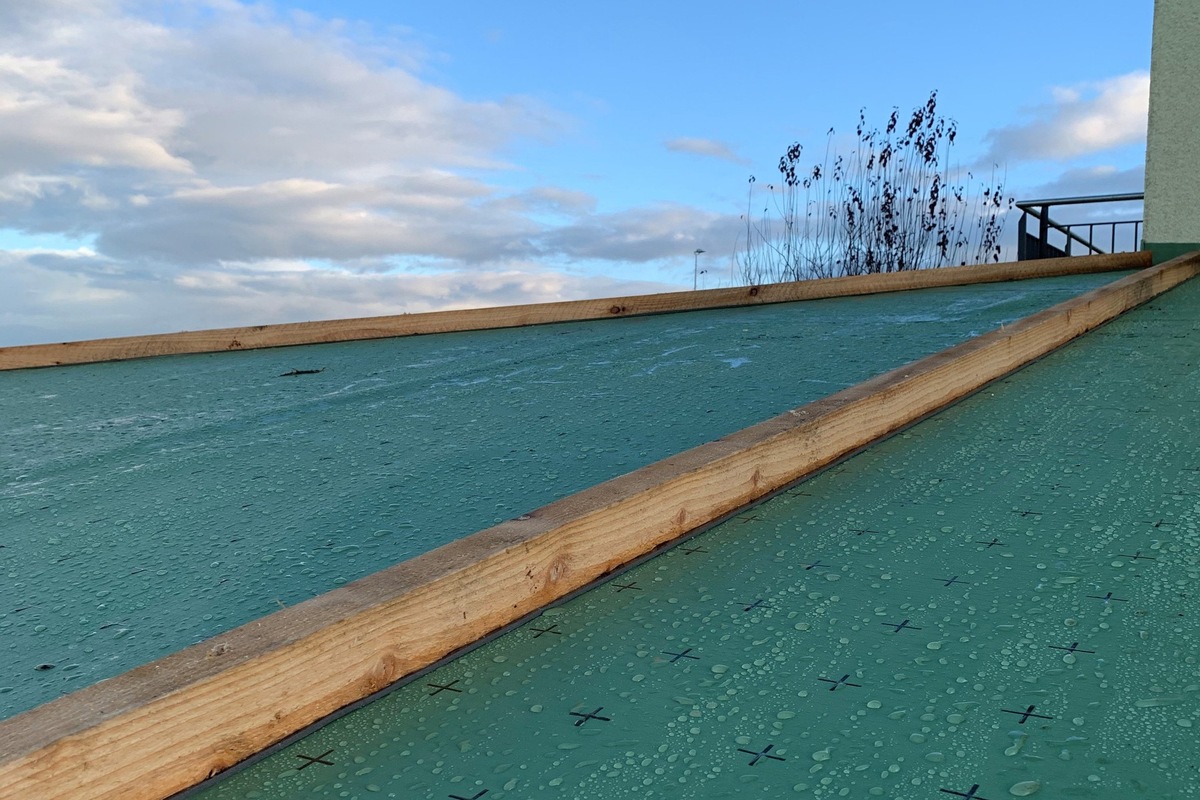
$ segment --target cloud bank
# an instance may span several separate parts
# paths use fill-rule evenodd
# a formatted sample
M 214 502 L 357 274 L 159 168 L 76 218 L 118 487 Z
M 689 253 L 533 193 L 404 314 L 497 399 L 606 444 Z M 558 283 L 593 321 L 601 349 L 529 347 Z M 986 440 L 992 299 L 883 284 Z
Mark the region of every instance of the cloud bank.
M 1053 90 L 1053 102 L 1032 109 L 1029 120 L 1023 123 L 994 129 L 986 135 L 990 150 L 983 163 L 1038 160 L 1066 160 L 1145 142 L 1147 128 L 1150 76 L 1148 72 L 1140 71 L 1075 87 L 1060 87 Z
M 668 151 L 703 156 L 727 161 L 738 164 L 748 164 L 748 160 L 741 157 L 735 153 L 729 145 L 716 140 L 702 138 L 680 137 L 667 140 L 664 145 Z
M 0 4 L 0 220 L 11 230 L 87 241 L 83 249 L 0 251 L 0 344 L 214 326 L 560 299 L 666 288 L 662 283 L 617 281 L 581 275 L 576 262 L 624 264 L 686 260 L 701 236 L 735 237 L 737 220 L 685 206 L 660 206 L 601 214 L 586 192 L 546 185 L 511 191 L 500 178 L 517 172 L 508 155 L 519 142 L 552 142 L 570 133 L 572 121 L 528 96 L 471 101 L 422 78 L 422 48 L 348 25 L 226 0 L 157 5 L 45 0 L 35 4 Z

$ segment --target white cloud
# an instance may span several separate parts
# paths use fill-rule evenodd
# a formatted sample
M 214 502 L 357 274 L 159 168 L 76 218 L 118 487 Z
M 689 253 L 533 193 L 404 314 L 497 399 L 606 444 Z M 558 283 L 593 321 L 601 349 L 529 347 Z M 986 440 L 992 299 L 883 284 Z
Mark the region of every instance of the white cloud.
M 664 206 L 599 214 L 595 197 L 575 189 L 540 184 L 506 191 L 499 176 L 520 173 L 508 160 L 514 142 L 551 140 L 569 130 L 572 122 L 528 97 L 467 99 L 422 77 L 423 47 L 343 23 L 227 0 L 200 0 L 163 4 L 93 0 L 44 0 L 29 4 L 0 2 L 0 224 L 14 231 L 94 242 L 95 252 L 0 252 L 0 345 L 8 335 L 43 340 L 137 332 L 555 299 L 633 290 L 632 285 L 571 275 L 562 265 L 580 261 L 625 264 L 687 258 L 696 246 L 712 250 L 736 239 L 737 219 L 683 206 Z M 675 140 L 685 150 L 722 158 L 737 157 L 719 142 Z
M 549 230 L 540 238 L 545 252 L 559 254 L 578 259 L 598 259 L 642 263 L 683 255 L 689 255 L 698 247 L 716 252 L 727 246 L 731 253 L 741 224 L 737 217 L 701 211 L 684 205 L 665 204 L 655 208 L 643 208 L 582 218 L 574 223 Z
M 1072 87 L 1059 87 L 1052 90 L 1053 103 L 1032 109 L 1032 119 L 1025 123 L 994 129 L 986 135 L 991 150 L 981 163 L 1001 163 L 1029 160 L 1065 160 L 1144 142 L 1146 135 L 1150 77 L 1148 72 L 1139 71 L 1105 80 Z
M 748 164 L 748 160 L 736 154 L 730 146 L 723 142 L 711 139 L 690 137 L 678 137 L 666 141 L 664 145 L 668 151 L 709 157 L 732 162 L 738 164 Z
M 19 301 L 0 305 L 0 342 L 8 345 L 208 328 L 428 311 L 649 293 L 679 288 L 649 281 L 626 281 L 547 270 L 529 262 L 508 269 L 492 271 L 453 270 L 434 274 L 362 274 L 340 269 L 317 269 L 304 262 L 276 260 L 221 264 L 185 270 L 170 278 L 125 271 L 105 259 L 76 251 L 25 253 L 0 251 L 0 294 Z
M 1052 181 L 1039 186 L 1027 193 L 1030 198 L 1049 198 L 1142 192 L 1145 181 L 1144 165 L 1126 169 L 1119 169 L 1110 165 L 1074 168 L 1065 171 Z M 1088 208 L 1089 212 L 1114 212 L 1119 216 L 1129 216 L 1127 207 L 1123 209 L 1110 204 Z
M 178 111 L 151 107 L 141 98 L 137 78 L 128 74 L 105 80 L 68 68 L 60 60 L 0 54 L 0 175 L 82 165 L 94 167 L 126 167 L 175 173 L 191 172 L 191 164 L 170 152 L 166 143 L 183 120 Z
M 542 230 L 540 225 L 503 204 L 489 204 L 494 189 L 449 173 L 426 172 L 372 183 L 342 183 L 302 178 L 228 187 L 208 186 L 181 190 L 142 207 L 136 215 L 107 224 L 96 241 L 99 251 L 125 259 L 149 258 L 175 264 L 279 258 L 343 260 L 390 256 L 424 256 L 473 263 L 528 256 L 534 250 L 528 239 Z

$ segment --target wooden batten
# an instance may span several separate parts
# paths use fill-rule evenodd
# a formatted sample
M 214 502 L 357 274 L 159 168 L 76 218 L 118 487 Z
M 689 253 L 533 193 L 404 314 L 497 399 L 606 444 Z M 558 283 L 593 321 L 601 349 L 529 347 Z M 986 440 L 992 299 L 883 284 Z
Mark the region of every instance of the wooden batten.
M 1150 265 L 1150 253 L 1140 252 L 934 269 L 742 287 L 600 299 L 350 319 L 218 329 L 58 343 L 0 347 L 0 371 L 6 370 L 123 360 L 157 356 L 232 351 L 579 321 L 786 302 L 949 286 L 1144 268 Z
M 1017 322 L 746 429 L 601 484 L 378 573 L 0 723 L 0 797 L 47 800 L 163 798 L 213 775 L 317 720 L 420 669 L 682 535 L 758 499 L 984 386 L 1200 272 L 1200 254 L 1194 253 L 1135 274 Z

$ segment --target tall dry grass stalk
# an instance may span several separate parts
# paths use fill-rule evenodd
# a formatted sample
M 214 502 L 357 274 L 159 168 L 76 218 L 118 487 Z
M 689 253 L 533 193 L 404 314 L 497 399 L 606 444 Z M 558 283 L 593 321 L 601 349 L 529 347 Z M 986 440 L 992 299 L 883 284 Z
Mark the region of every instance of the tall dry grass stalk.
M 854 148 L 847 157 L 834 152 L 832 128 L 823 160 L 804 171 L 801 166 L 802 145 L 794 142 L 779 160 L 780 184 L 767 184 L 768 200 L 760 216 L 755 214 L 756 178 L 750 176 L 744 236 L 736 255 L 743 279 L 749 284 L 907 270 L 999 260 L 1005 213 L 1015 202 L 1003 196 L 1003 183 L 994 176 L 972 193 L 967 188 L 975 176 L 950 167 L 949 154 L 957 135 L 956 123 L 937 114 L 937 91 L 901 126 L 898 109 L 893 110 L 883 131 L 866 126 L 865 111 L 860 111 Z

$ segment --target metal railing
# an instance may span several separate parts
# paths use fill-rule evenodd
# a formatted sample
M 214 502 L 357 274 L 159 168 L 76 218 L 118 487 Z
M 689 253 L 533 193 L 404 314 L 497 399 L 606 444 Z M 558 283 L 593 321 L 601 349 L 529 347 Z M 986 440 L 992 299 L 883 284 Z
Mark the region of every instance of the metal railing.
M 1082 254 L 1096 254 L 1140 250 L 1140 236 L 1143 219 L 1060 224 L 1049 217 L 1051 207 L 1118 202 L 1130 202 L 1144 200 L 1144 193 L 1129 193 L 1020 201 L 1015 205 L 1023 212 L 1018 224 L 1018 261 L 1041 258 L 1071 256 L 1075 243 L 1083 247 Z M 1029 218 L 1037 220 L 1037 234 L 1029 233 Z M 1051 231 L 1061 234 L 1062 246 L 1051 241 Z M 1131 226 L 1132 234 L 1127 248 L 1125 233 Z M 1087 230 L 1086 237 L 1081 232 Z

